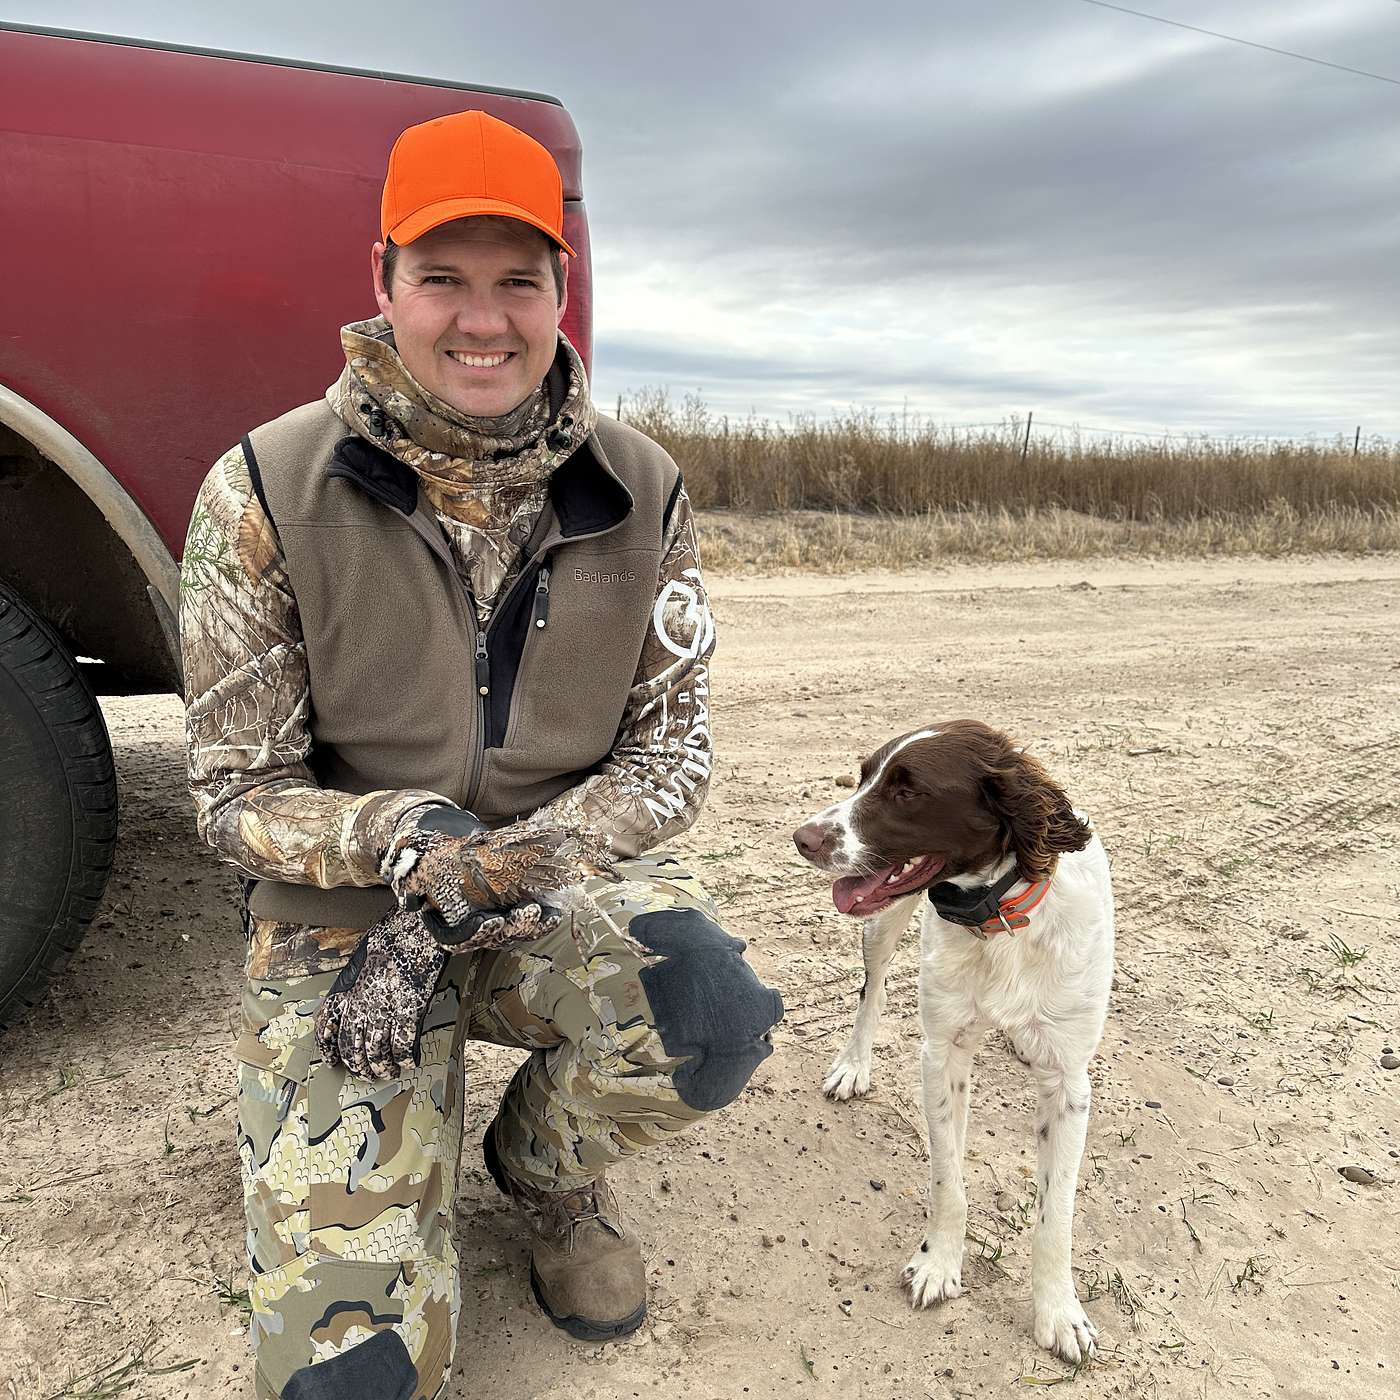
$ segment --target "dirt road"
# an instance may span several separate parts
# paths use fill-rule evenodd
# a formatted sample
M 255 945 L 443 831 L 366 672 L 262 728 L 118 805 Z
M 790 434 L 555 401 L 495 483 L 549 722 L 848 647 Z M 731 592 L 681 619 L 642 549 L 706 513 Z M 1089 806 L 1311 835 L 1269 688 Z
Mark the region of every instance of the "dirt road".
M 1009 727 L 1041 755 L 1094 818 L 1114 859 L 1120 914 L 1118 987 L 1100 1059 L 1077 1217 L 1076 1263 L 1105 1347 L 1099 1363 L 1072 1379 L 1075 1395 L 1369 1397 L 1400 1393 L 1400 1073 L 1379 1063 L 1400 1045 L 1399 859 L 1400 558 L 1356 561 L 1016 567 L 913 576 L 712 580 L 722 634 L 714 684 L 719 769 L 708 814 L 683 844 L 790 1008 L 775 1054 L 737 1105 L 675 1147 L 617 1173 L 648 1243 L 654 1319 L 629 1345 L 589 1350 L 569 1344 L 529 1304 L 522 1242 L 468 1146 L 458 1209 L 463 1273 L 460 1397 L 934 1397 L 1012 1394 L 1068 1375 L 1030 1340 L 1028 1290 L 1033 1098 L 1025 1072 L 996 1039 L 978 1057 L 969 1134 L 970 1291 L 942 1309 L 912 1314 L 896 1275 L 923 1230 L 913 940 L 897 955 L 872 1096 L 839 1106 L 821 1099 L 820 1075 L 848 1029 L 859 982 L 857 932 L 791 850 L 788 833 L 884 737 L 940 717 L 971 714 Z M 251 1393 L 238 1291 L 242 1241 L 228 1044 L 241 960 L 230 879 L 196 843 L 184 788 L 178 702 L 127 696 L 105 702 L 121 772 L 124 825 L 118 867 L 96 927 L 51 998 L 0 1045 L 0 1400 L 86 1395 L 240 1397 Z M 516 1057 L 484 1046 L 469 1067 L 469 1145 Z M 71 1375 L 123 1367 L 129 1389 L 65 1388 Z M 1374 1175 L 1370 1185 L 1339 1175 L 1349 1164 Z

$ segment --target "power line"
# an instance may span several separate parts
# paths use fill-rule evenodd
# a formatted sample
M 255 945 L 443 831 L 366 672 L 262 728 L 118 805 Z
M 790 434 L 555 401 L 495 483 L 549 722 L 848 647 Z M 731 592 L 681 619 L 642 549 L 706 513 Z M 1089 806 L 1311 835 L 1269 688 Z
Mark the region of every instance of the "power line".
M 1317 431 L 1305 434 L 1277 434 L 1240 430 L 1235 432 L 1217 433 L 1187 429 L 1149 430 L 1107 428 L 1077 423 L 1069 424 L 1036 418 L 1035 426 L 1077 433 L 1088 433 L 1135 438 L 1177 438 L 1185 440 L 1209 439 L 1215 441 L 1272 441 L 1305 442 L 1341 435 L 1340 433 L 1324 433 Z
M 1354 68 L 1304 54 L 1256 42 L 1112 3 L 1107 0 L 1080 0 L 1084 3 L 1107 9 L 1278 55 L 1285 56 L 1331 69 L 1400 87 L 1400 78 L 1393 77 Z

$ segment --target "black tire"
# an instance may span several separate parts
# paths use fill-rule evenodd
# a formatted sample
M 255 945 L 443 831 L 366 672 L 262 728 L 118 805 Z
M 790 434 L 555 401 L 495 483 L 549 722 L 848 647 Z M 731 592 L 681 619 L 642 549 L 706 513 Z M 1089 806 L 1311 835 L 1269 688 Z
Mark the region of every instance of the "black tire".
M 12 592 L 0 584 L 0 1030 L 17 1020 L 76 948 L 97 909 L 112 866 L 117 828 L 117 793 L 111 745 L 103 716 L 93 693 L 61 639 Z

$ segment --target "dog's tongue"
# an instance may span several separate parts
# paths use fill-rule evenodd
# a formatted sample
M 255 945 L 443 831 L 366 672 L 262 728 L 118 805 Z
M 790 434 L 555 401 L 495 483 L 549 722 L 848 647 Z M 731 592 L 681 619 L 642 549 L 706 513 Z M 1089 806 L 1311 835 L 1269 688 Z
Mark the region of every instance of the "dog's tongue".
M 890 876 L 895 867 L 887 867 L 871 875 L 863 877 L 848 876 L 840 878 L 833 883 L 832 896 L 836 907 L 841 914 L 849 914 L 855 905 L 870 898 L 875 892 Z
M 922 889 L 945 866 L 945 858 L 932 855 L 923 855 L 900 866 L 888 866 L 871 875 L 842 877 L 834 882 L 832 888 L 833 900 L 839 912 L 864 917 L 872 916 L 903 895 Z

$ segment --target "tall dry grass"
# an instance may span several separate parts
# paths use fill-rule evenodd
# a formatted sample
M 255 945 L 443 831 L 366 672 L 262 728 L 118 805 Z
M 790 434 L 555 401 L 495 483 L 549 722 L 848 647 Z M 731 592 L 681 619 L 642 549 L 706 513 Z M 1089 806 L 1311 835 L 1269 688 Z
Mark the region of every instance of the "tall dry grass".
M 1087 434 L 1035 434 L 1023 455 L 1024 421 L 969 431 L 860 411 L 783 425 L 759 418 L 733 420 L 713 414 L 697 397 L 675 404 L 660 390 L 633 395 L 623 417 L 662 444 L 681 463 L 692 502 L 707 515 L 707 558 L 717 567 L 814 567 L 909 566 L 949 557 L 1016 559 L 1123 554 L 1354 552 L 1400 549 L 1400 448 L 1382 438 L 1365 441 L 1355 453 L 1351 439 L 1273 441 L 1245 438 L 1099 439 Z

